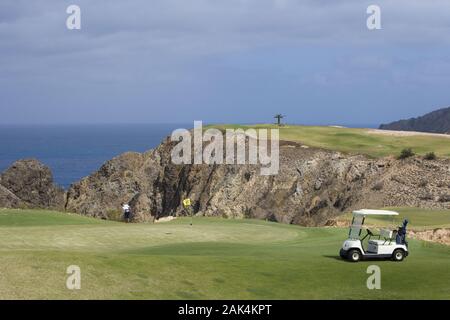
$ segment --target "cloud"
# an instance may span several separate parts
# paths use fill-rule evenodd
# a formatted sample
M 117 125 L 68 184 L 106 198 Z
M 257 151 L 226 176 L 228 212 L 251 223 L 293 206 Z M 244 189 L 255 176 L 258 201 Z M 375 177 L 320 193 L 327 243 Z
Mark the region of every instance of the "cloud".
M 448 83 L 446 57 L 449 53 L 450 4 L 447 0 L 427 1 L 418 0 L 376 1 L 382 10 L 382 31 L 369 31 L 366 27 L 366 7 L 374 1 L 282 0 L 138 0 L 126 2 L 119 0 L 98 1 L 86 0 L 67 1 L 55 0 L 3 0 L 0 6 L 0 93 L 4 100 L 1 108 L 14 105 L 14 110 L 6 110 L 2 121 L 33 121 L 27 111 L 37 109 L 58 119 L 60 110 L 77 108 L 76 101 L 67 103 L 67 96 L 74 92 L 79 94 L 80 114 L 74 112 L 74 120 L 83 120 L 82 112 L 92 108 L 110 122 L 120 119 L 120 111 L 129 100 L 134 116 L 126 115 L 133 121 L 138 121 L 140 112 L 151 114 L 156 121 L 164 121 L 166 115 L 160 105 L 170 105 L 180 117 L 189 114 L 219 119 L 224 117 L 225 112 L 208 110 L 213 103 L 225 108 L 232 88 L 239 93 L 231 102 L 249 119 L 255 114 L 255 106 L 248 106 L 249 101 L 261 101 L 253 96 L 273 78 L 282 84 L 263 94 L 263 101 L 275 101 L 281 97 L 293 112 L 298 101 L 320 104 L 326 109 L 326 103 L 313 94 L 314 90 L 327 90 L 343 102 L 361 101 L 361 97 L 352 98 L 352 87 L 385 85 L 387 91 L 392 84 L 400 85 L 393 101 L 385 100 L 385 104 L 401 101 L 401 96 L 411 93 L 405 88 L 420 87 L 426 89 L 436 84 Z M 82 9 L 82 31 L 72 31 L 65 28 L 66 8 L 74 2 Z M 444 92 L 438 92 L 434 103 L 444 101 Z M 118 109 L 110 114 L 101 114 L 101 108 Z

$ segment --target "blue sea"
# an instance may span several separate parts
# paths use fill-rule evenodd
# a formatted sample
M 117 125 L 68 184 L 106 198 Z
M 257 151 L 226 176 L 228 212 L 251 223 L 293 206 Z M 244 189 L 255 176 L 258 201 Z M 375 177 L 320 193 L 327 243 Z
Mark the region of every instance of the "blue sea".
M 27 158 L 36 158 L 51 168 L 56 183 L 66 189 L 73 183 L 97 170 L 106 161 L 124 152 L 130 151 L 143 152 L 156 147 L 167 136 L 171 134 L 174 129 L 181 128 L 191 128 L 194 124 L 138 124 L 128 125 L 124 124 L 114 125 L 72 125 L 0 126 L 0 173 L 17 160 Z

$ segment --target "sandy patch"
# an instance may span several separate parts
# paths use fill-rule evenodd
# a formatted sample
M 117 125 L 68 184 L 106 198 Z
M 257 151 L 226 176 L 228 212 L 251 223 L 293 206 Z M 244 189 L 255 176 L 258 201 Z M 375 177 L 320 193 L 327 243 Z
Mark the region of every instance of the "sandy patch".
M 173 216 L 168 216 L 166 217 L 162 217 L 156 220 L 155 219 L 155 223 L 168 222 L 173 220 L 177 218 Z
M 367 132 L 370 134 L 376 134 L 390 136 L 418 136 L 416 135 L 425 136 L 430 136 L 435 137 L 446 138 L 450 139 L 450 135 L 448 134 L 429 133 L 425 132 L 409 131 L 403 131 L 387 130 L 373 129 L 369 129 Z

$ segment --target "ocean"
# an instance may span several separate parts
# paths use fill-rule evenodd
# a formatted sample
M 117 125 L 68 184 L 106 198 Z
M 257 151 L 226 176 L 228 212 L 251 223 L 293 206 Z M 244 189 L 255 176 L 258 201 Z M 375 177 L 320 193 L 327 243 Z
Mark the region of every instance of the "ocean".
M 92 125 L 28 125 L 0 126 L 0 172 L 6 169 L 15 161 L 19 159 L 34 158 L 49 166 L 53 173 L 55 183 L 67 189 L 73 183 L 97 170 L 106 161 L 124 152 L 130 151 L 143 152 L 155 147 L 176 128 L 191 128 L 194 124 L 190 124 L 146 124 Z

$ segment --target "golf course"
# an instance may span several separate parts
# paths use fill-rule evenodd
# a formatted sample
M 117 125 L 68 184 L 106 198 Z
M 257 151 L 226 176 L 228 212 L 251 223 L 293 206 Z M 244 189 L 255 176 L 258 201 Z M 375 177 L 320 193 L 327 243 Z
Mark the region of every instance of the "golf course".
M 2 209 L 0 213 L 0 299 L 450 299 L 450 246 L 409 239 L 410 255 L 403 262 L 379 261 L 346 262 L 339 258 L 338 252 L 349 231 L 345 228 L 310 228 L 248 219 L 194 218 L 192 227 L 189 218 L 179 218 L 171 221 L 152 224 L 130 224 L 94 219 L 73 214 L 36 210 Z M 450 210 L 444 210 L 434 214 L 421 210 L 415 210 L 411 219 L 411 228 L 450 224 Z M 381 290 L 369 290 L 366 285 L 368 266 L 374 264 L 381 268 Z M 81 290 L 66 289 L 67 268 L 71 265 L 79 266 L 81 271 Z
M 416 154 L 423 155 L 430 152 L 434 152 L 437 156 L 446 157 L 450 157 L 450 135 L 440 135 L 412 132 L 414 133 L 392 132 L 379 130 L 359 128 L 349 128 L 330 126 L 313 126 L 291 125 L 279 126 L 271 124 L 243 125 L 225 124 L 218 124 L 205 127 L 221 129 L 236 129 L 240 128 L 244 130 L 252 128 L 257 129 L 267 128 L 268 129 L 279 129 L 280 139 L 282 140 L 299 142 L 311 147 L 314 147 L 354 154 L 364 154 L 375 158 L 387 156 L 397 156 L 405 148 L 411 148 Z

